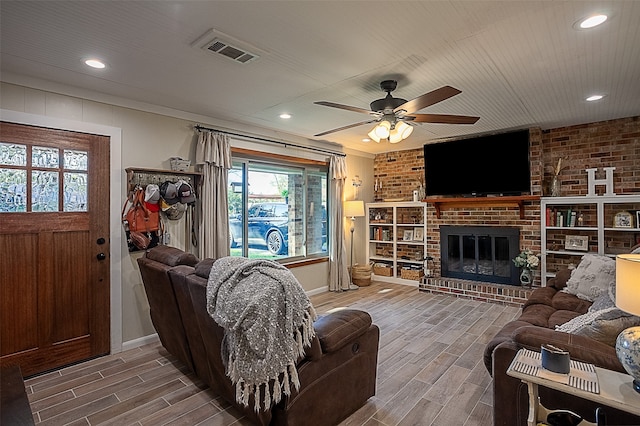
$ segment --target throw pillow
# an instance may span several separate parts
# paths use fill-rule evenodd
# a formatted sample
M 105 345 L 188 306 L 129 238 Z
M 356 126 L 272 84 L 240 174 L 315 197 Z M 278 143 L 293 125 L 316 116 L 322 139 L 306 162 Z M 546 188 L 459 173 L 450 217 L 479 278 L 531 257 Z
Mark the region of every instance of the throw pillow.
M 640 317 L 628 314 L 614 306 L 597 311 L 592 311 L 574 318 L 566 323 L 556 326 L 557 331 L 584 336 L 606 344 L 610 346 L 614 346 L 618 335 L 625 329 L 631 327 L 640 325 Z
M 575 295 L 579 298 L 593 302 L 602 292 L 608 292 L 609 287 L 615 283 L 615 260 L 606 256 L 591 254 L 585 254 L 576 269 L 573 270 L 565 288 L 561 291 Z

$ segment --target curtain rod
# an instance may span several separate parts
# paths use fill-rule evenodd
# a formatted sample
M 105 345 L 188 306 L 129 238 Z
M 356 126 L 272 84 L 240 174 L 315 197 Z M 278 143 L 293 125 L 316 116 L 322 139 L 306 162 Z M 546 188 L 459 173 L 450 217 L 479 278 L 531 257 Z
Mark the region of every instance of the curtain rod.
M 346 157 L 346 154 L 323 149 L 314 147 L 305 146 L 287 142 L 273 140 L 254 136 L 240 134 L 202 126 L 199 124 L 197 124 L 193 127 L 198 131 L 213 131 L 229 135 L 236 136 L 244 138 L 252 139 L 264 142 L 273 143 L 283 145 L 286 147 L 294 147 L 314 151 L 335 155 L 339 156 Z

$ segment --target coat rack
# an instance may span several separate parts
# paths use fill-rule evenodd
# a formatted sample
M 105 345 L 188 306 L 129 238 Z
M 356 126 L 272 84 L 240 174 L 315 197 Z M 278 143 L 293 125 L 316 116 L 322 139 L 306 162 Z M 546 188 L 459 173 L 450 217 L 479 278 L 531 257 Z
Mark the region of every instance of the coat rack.
M 126 168 L 125 170 L 127 174 L 127 189 L 128 193 L 132 192 L 137 185 L 145 187 L 149 184 L 155 184 L 159 186 L 164 182 L 167 181 L 175 182 L 179 180 L 183 180 L 191 185 L 194 189 L 197 188 L 202 174 L 194 172 L 183 172 L 179 171 L 158 169 L 138 168 Z

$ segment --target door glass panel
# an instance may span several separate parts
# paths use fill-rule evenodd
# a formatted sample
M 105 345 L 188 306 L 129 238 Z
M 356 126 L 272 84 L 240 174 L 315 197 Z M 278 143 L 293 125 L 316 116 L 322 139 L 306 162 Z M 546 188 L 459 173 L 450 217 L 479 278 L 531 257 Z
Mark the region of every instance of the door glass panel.
M 26 212 L 26 189 L 27 175 L 26 170 L 4 169 L 0 169 L 0 212 Z
M 448 251 L 447 255 L 448 261 L 448 266 L 447 270 L 453 272 L 461 272 L 461 257 L 459 239 L 460 237 L 457 235 L 449 235 L 447 239 L 448 241 Z
M 477 236 L 478 248 L 478 258 L 477 273 L 481 275 L 493 275 L 493 265 L 491 241 L 491 237 L 487 236 Z
M 74 173 L 64 172 L 64 211 L 87 211 L 87 194 L 88 190 L 87 185 L 87 173 Z
M 59 188 L 58 183 L 58 172 L 46 171 L 38 171 L 34 170 L 32 173 L 32 212 L 45 212 L 58 211 Z
M 26 146 L 24 145 L 5 143 L 0 143 L 0 164 L 5 165 L 22 166 L 26 166 L 26 159 L 27 153 Z
M 511 277 L 511 265 L 512 263 L 510 258 L 509 241 L 509 237 L 495 237 L 495 262 L 496 268 L 495 275 L 503 277 Z
M 476 266 L 476 259 L 475 236 L 470 236 L 466 235 L 462 237 L 463 251 L 463 272 L 468 273 L 477 273 Z
M 32 167 L 51 168 L 58 168 L 59 164 L 59 151 L 57 148 L 43 147 L 33 146 L 32 151 Z
M 86 151 L 64 150 L 64 168 L 68 170 L 81 170 L 86 171 L 88 163 L 88 156 Z

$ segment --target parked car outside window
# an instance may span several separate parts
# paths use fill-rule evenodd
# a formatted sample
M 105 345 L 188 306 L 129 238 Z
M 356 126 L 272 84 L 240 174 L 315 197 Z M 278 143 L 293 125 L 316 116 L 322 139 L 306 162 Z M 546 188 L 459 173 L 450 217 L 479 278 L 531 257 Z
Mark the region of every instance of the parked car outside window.
M 288 224 L 289 220 L 288 207 L 287 203 L 259 203 L 251 206 L 248 210 L 248 244 L 254 244 L 265 245 L 270 253 L 276 255 L 288 254 Z M 232 248 L 236 247 L 242 243 L 243 228 L 242 221 L 242 214 L 230 219 L 230 243 Z

